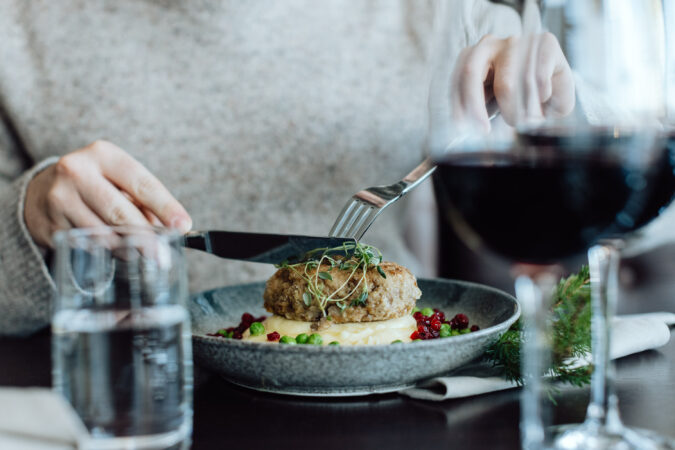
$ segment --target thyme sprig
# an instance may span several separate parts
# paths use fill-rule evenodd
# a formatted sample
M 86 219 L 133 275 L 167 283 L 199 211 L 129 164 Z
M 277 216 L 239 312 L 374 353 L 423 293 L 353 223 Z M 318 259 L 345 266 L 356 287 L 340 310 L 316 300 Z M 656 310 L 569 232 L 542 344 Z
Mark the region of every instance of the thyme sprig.
M 590 277 L 588 267 L 584 265 L 578 273 L 560 281 L 555 290 L 551 316 L 552 352 L 551 365 L 548 372 L 562 382 L 577 386 L 582 386 L 589 383 L 592 370 L 591 366 L 573 366 L 571 362 L 591 351 L 591 316 L 590 293 Z M 505 378 L 522 385 L 521 362 L 522 328 L 520 319 L 497 341 L 489 347 L 484 356 L 486 360 L 493 364 Z
M 375 247 L 357 242 L 345 242 L 342 246 L 330 248 L 323 248 L 315 249 L 307 255 L 308 259 L 300 263 L 290 264 L 286 262 L 279 264 L 276 268 L 287 268 L 301 277 L 306 283 L 306 289 L 303 295 L 303 302 L 308 307 L 315 301 L 325 318 L 328 305 L 332 303 L 342 310 L 350 306 L 365 306 L 369 293 L 369 289 L 366 277 L 368 268 L 375 267 L 381 277 L 386 278 L 386 274 L 381 266 L 382 260 L 382 253 Z M 350 273 L 341 285 L 332 291 L 327 288 L 325 281 L 333 281 L 330 271 L 336 269 Z M 340 296 L 340 292 L 354 279 L 358 280 L 354 287 L 345 294 Z M 357 294 L 360 289 L 360 294 L 350 301 L 348 300 Z M 324 266 L 329 266 L 329 270 L 320 270 Z

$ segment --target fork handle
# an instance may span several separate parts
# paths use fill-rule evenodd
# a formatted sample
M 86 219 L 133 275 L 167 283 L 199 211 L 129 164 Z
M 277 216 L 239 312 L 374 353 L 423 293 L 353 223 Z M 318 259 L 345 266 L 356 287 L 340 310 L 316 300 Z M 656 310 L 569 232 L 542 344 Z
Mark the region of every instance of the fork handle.
M 402 180 L 406 185 L 401 192 L 401 196 L 404 195 L 409 191 L 413 189 L 431 175 L 436 169 L 436 165 L 432 162 L 430 158 L 427 158 L 415 168 L 402 179 Z

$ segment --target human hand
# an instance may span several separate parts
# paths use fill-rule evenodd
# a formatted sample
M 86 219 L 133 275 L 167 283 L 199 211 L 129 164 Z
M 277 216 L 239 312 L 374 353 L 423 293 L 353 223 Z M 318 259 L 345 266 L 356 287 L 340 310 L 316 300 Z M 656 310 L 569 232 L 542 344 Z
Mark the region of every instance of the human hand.
M 478 123 L 487 132 L 491 128 L 486 105 L 493 101 L 497 103 L 504 120 L 511 125 L 515 124 L 518 114 L 526 113 L 528 118 L 560 117 L 568 114 L 573 110 L 575 102 L 575 90 L 573 77 L 569 65 L 555 36 L 550 33 L 542 33 L 527 37 L 513 37 L 502 39 L 489 35 L 484 36 L 476 45 L 465 48 L 459 55 L 452 77 L 451 106 L 454 121 L 468 119 Z M 527 101 L 519 106 L 519 98 Z M 526 61 L 524 67 L 520 66 L 521 61 Z M 529 57 L 522 58 L 523 53 Z M 518 80 L 522 76 L 522 83 Z
M 71 152 L 60 158 L 58 162 L 38 174 L 28 185 L 24 209 L 24 218 L 29 232 L 37 244 L 44 247 L 51 247 L 51 235 L 58 230 L 76 227 L 93 227 L 107 225 L 123 225 L 168 226 L 186 233 L 191 227 L 191 218 L 182 206 L 150 171 L 123 150 L 111 143 L 104 141 L 96 141 L 87 147 Z

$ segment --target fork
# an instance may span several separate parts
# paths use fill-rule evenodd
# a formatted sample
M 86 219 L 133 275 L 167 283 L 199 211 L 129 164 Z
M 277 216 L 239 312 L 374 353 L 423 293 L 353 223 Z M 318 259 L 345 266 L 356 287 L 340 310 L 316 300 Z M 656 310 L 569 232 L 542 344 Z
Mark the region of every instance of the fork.
M 391 185 L 370 187 L 356 193 L 346 204 L 337 218 L 329 233 L 329 237 L 345 237 L 360 240 L 365 233 L 383 210 L 420 184 L 437 168 L 430 159 L 426 158 L 423 162 L 410 172 L 400 181 Z

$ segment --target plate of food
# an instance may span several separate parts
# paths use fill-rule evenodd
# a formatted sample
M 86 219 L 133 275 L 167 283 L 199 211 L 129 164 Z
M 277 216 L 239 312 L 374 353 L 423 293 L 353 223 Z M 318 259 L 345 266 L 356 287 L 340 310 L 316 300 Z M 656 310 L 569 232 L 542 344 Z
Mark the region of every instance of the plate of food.
M 468 282 L 440 279 L 416 279 L 407 269 L 395 263 L 385 262 L 377 249 L 357 243 L 355 248 L 343 255 L 324 253 L 311 260 L 291 265 L 283 263 L 268 281 L 223 287 L 194 295 L 190 303 L 195 363 L 222 376 L 233 383 L 262 391 L 302 396 L 347 396 L 391 392 L 415 385 L 418 381 L 444 374 L 477 358 L 519 318 L 520 310 L 515 298 L 495 288 Z

